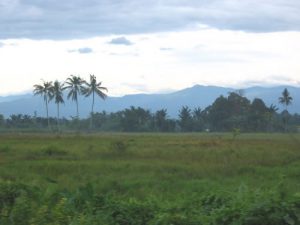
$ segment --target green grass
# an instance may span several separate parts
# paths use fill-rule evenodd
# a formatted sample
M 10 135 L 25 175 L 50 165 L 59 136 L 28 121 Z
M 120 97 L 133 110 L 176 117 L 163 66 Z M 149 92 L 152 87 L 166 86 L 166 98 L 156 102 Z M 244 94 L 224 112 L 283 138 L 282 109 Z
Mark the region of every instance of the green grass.
M 283 195 L 286 200 L 300 192 L 300 135 L 280 134 L 240 134 L 235 140 L 231 134 L 95 134 L 87 135 L 3 134 L 0 137 L 0 183 L 19 184 L 38 189 L 42 196 L 52 193 L 63 193 L 67 191 L 72 195 L 88 185 L 92 187 L 94 195 L 109 196 L 119 199 L 118 205 L 122 205 L 125 200 L 135 199 L 137 205 L 144 204 L 150 199 L 157 203 L 150 203 L 157 208 L 161 207 L 160 213 L 171 207 L 189 205 L 206 196 L 217 194 L 224 196 L 232 196 L 244 189 L 249 197 L 254 193 L 264 193 L 262 197 L 257 194 L 256 198 L 267 199 L 268 192 Z M 166 213 L 166 223 L 160 222 L 155 224 L 172 224 L 172 219 L 180 221 L 171 213 Z M 176 209 L 181 213 L 190 218 L 196 218 L 197 213 L 190 216 L 182 210 Z M 133 223 L 122 223 L 114 221 L 110 224 L 135 224 Z M 205 225 L 205 215 L 199 219 Z M 207 219 L 207 224 L 213 224 L 212 220 Z M 35 207 L 40 208 L 39 203 L 34 203 Z M 185 219 L 180 224 L 188 224 Z M 51 224 L 48 220 L 45 224 Z

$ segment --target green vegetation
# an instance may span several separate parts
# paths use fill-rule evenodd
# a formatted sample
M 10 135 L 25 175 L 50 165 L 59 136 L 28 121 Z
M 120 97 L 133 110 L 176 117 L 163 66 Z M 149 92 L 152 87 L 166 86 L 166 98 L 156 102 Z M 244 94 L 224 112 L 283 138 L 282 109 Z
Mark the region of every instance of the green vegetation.
M 115 225 L 199 225 L 295 225 L 300 224 L 300 185 L 299 181 L 300 171 L 300 136 L 287 134 L 245 134 L 236 129 L 233 133 L 223 134 L 116 134 L 68 135 L 30 134 L 16 135 L 4 134 L 0 136 L 0 224 L 6 225 L 81 224 L 92 225 L 96 224 Z

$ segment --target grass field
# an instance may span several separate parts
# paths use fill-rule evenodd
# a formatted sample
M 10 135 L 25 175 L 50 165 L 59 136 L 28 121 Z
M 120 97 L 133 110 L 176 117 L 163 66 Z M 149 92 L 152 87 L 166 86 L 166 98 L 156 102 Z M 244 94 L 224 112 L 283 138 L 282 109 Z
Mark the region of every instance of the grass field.
M 143 224 L 246 224 L 250 225 L 269 224 L 300 224 L 300 134 L 242 134 L 236 137 L 231 134 L 97 134 L 89 135 L 3 134 L 0 137 L 0 224 Z

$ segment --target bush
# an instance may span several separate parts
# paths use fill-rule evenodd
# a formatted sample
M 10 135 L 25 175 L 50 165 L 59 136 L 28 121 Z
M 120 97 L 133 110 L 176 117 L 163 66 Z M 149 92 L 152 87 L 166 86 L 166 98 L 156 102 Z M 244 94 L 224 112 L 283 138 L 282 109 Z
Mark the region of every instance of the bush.
M 3 146 L 0 146 L 0 153 L 6 153 L 10 151 L 11 151 L 11 147 L 7 145 Z
M 42 148 L 42 153 L 47 156 L 64 156 L 68 154 L 66 151 L 61 149 L 56 146 L 53 146 L 51 145 L 47 147 L 43 149 Z
M 149 221 L 153 219 L 155 215 L 155 206 L 148 202 L 141 202 L 135 199 L 131 198 L 127 200 L 116 201 L 114 200 L 110 202 L 109 202 L 107 210 L 109 211 L 109 214 L 114 222 L 114 224 L 121 225 L 140 225 L 149 224 Z

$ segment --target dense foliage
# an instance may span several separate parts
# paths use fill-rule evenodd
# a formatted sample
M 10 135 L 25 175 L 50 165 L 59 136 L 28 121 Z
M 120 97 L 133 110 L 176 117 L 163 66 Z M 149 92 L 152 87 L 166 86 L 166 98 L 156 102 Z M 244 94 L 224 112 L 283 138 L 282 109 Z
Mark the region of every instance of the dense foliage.
M 92 185 L 87 185 L 79 188 L 71 192 L 66 190 L 64 191 L 42 190 L 37 187 L 25 185 L 21 183 L 0 182 L 0 224 L 5 225 L 95 225 L 103 224 L 108 225 L 220 225 L 294 225 L 300 223 L 300 195 L 298 194 L 288 198 L 284 198 L 274 191 L 260 191 L 252 192 L 244 188 L 240 188 L 237 192 L 231 193 L 203 193 L 199 195 L 192 194 L 184 199 L 179 199 L 175 202 L 170 203 L 158 201 L 154 196 L 150 196 L 143 200 L 121 196 L 117 196 L 112 193 L 104 195 L 100 193 L 96 193 Z

